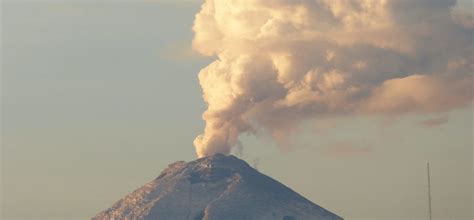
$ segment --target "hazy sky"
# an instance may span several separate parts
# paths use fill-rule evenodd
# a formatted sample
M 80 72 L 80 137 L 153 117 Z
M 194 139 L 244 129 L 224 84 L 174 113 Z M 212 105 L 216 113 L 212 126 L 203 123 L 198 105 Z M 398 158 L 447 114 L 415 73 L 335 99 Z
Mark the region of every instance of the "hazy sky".
M 178 160 L 190 161 L 196 157 L 192 141 L 203 129 L 204 121 L 200 118 L 205 109 L 197 73 L 216 58 L 200 56 L 191 50 L 193 20 L 200 7 L 200 1 L 80 1 L 20 1 L 8 0 L 2 2 L 2 92 L 1 178 L 2 220 L 39 219 L 86 219 L 111 206 L 115 201 L 158 175 L 168 164 Z M 292 147 L 283 149 L 266 136 L 243 136 L 241 140 L 243 147 L 242 157 L 251 164 L 257 164 L 260 171 L 282 182 L 316 203 L 350 220 L 384 220 L 427 219 L 426 161 L 431 163 L 432 181 L 433 220 L 451 219 L 464 220 L 473 219 L 473 141 L 472 136 L 473 110 L 471 105 L 443 113 L 403 115 L 390 117 L 370 116 L 325 117 L 316 121 L 307 119 L 292 138 Z M 467 1 L 459 7 L 472 12 L 472 5 Z

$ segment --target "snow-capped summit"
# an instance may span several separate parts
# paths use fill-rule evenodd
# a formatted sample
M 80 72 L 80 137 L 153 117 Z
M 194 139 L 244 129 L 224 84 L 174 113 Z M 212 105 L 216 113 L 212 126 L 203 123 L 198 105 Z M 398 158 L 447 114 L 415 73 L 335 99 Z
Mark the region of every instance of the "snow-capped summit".
M 231 155 L 227 156 L 220 154 L 202 158 L 187 163 L 182 161 L 171 164 L 155 179 L 141 187 L 117 202 L 110 208 L 98 214 L 92 220 L 211 220 L 327 220 L 341 220 L 342 218 L 322 208 L 280 183 L 250 167 L 246 162 Z

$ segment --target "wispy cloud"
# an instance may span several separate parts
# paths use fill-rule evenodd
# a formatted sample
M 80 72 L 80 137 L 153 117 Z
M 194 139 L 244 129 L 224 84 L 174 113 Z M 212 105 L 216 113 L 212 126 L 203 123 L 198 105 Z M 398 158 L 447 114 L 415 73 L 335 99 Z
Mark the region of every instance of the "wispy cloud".
M 178 43 L 171 44 L 163 50 L 161 51 L 160 55 L 164 58 L 179 61 L 199 60 L 200 59 L 209 59 L 209 57 L 201 54 L 192 49 L 191 45 L 188 43 L 180 42 L 176 42 Z
M 372 152 L 373 150 L 367 143 L 354 141 L 346 141 L 342 142 L 337 142 L 330 145 L 326 147 L 321 150 L 321 154 L 326 156 L 333 157 L 350 157 L 366 155 Z
M 440 117 L 439 117 L 423 120 L 417 123 L 420 125 L 420 126 L 428 128 L 437 127 L 442 125 L 443 124 L 447 123 L 449 120 L 449 118 L 444 116 Z

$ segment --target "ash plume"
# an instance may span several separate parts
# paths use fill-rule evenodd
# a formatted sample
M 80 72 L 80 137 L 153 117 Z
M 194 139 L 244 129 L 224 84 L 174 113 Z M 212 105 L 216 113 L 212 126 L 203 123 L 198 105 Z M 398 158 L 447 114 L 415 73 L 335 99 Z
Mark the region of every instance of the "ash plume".
M 218 153 L 229 154 L 242 133 L 266 132 L 278 142 L 284 142 L 301 121 L 322 116 L 348 114 L 361 115 L 368 114 L 391 115 L 398 114 L 444 112 L 470 104 L 472 99 L 473 47 L 472 39 L 473 31 L 472 21 L 459 22 L 459 17 L 469 18 L 473 17 L 454 15 L 452 9 L 457 1 L 403 0 L 240 0 L 235 1 L 217 0 L 206 0 L 195 18 L 193 49 L 205 55 L 214 56 L 218 58 L 199 72 L 199 78 L 207 108 L 203 115 L 206 125 L 203 133 L 194 140 L 198 158 Z

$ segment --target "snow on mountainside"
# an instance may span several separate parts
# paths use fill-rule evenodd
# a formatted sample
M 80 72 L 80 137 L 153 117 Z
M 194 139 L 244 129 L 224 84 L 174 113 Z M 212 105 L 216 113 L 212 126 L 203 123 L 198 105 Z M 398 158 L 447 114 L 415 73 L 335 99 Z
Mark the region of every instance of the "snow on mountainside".
M 251 167 L 244 161 L 232 156 L 225 156 L 221 154 L 198 159 L 188 163 L 182 161 L 171 164 L 155 179 L 141 187 L 117 202 L 110 208 L 98 214 L 92 220 L 210 220 L 341 220 L 342 218 L 318 206 L 282 184 L 265 175 L 260 173 Z

